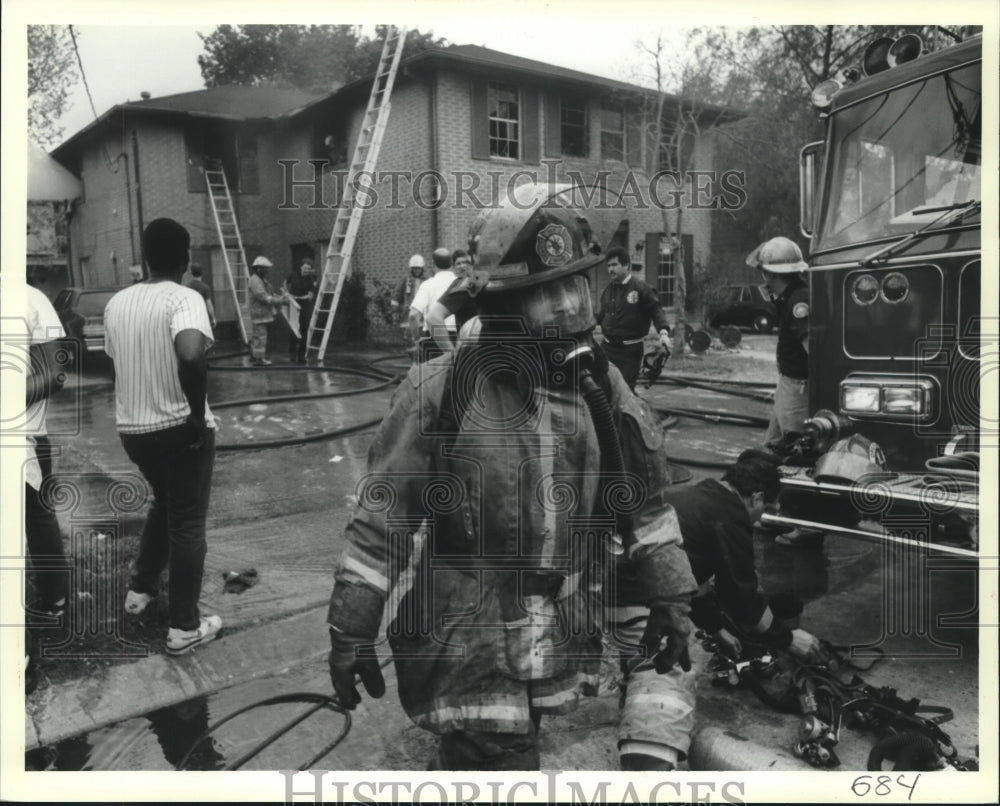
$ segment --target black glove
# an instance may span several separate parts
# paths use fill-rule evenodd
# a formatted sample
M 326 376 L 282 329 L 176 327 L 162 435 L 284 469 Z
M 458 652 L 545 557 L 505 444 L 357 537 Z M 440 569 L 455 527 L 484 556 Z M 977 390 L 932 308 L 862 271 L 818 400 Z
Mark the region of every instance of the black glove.
M 650 603 L 646 629 L 641 640 L 642 645 L 646 650 L 646 657 L 652 660 L 654 667 L 658 673 L 666 673 L 678 662 L 684 671 L 691 671 L 691 664 L 688 649 L 688 639 L 690 632 L 690 623 L 689 618 L 690 606 L 686 601 L 658 599 Z
M 375 699 L 381 698 L 385 692 L 385 682 L 378 663 L 378 658 L 374 656 L 374 645 L 371 638 L 360 638 L 339 633 L 334 628 L 330 628 L 331 646 L 329 661 L 331 681 L 335 692 L 342 706 L 352 711 L 360 701 L 361 697 L 356 687 L 355 675 L 359 676 L 369 696 Z
M 329 662 L 332 685 L 342 706 L 352 711 L 361 699 L 355 684 L 355 675 L 359 675 L 369 695 L 377 700 L 385 694 L 385 684 L 374 650 L 374 643 L 379 631 L 384 603 L 383 595 L 363 585 L 339 580 L 335 584 L 328 613 L 331 647 Z

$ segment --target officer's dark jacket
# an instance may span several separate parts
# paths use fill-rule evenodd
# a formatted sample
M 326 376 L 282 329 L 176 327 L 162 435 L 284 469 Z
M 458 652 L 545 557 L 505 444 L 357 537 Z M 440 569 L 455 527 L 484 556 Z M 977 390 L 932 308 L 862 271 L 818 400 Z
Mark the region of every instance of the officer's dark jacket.
M 669 328 L 666 314 L 660 304 L 657 293 L 650 285 L 633 275 L 623 284 L 613 282 L 608 284 L 601 296 L 601 309 L 596 318 L 605 337 L 614 340 L 631 340 L 641 338 L 647 334 L 651 322 L 655 324 L 657 331 Z
M 778 340 L 776 353 L 779 373 L 787 377 L 798 380 L 806 380 L 808 376 L 808 354 L 802 344 L 808 334 L 809 295 L 808 287 L 795 276 L 792 283 L 774 300 L 778 316 Z

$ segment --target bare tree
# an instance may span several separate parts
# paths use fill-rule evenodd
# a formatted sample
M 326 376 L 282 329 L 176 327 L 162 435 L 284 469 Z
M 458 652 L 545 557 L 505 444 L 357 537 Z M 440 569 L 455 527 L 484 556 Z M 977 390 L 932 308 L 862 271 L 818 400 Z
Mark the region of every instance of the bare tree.
M 641 109 L 637 112 L 644 141 L 644 166 L 650 177 L 660 171 L 668 171 L 688 188 L 685 176 L 695 167 L 696 144 L 708 130 L 734 115 L 732 110 L 718 101 L 726 95 L 709 68 L 693 54 L 669 54 L 661 31 L 652 43 L 641 41 L 636 44 L 650 70 L 644 78 L 654 91 L 645 95 Z M 683 354 L 689 295 L 685 270 L 686 257 L 684 250 L 683 235 L 685 202 L 670 209 L 666 206 L 661 209 L 664 237 L 669 239 L 667 247 L 672 251 L 674 269 L 675 343 L 674 357 Z
M 28 135 L 44 147 L 53 146 L 61 137 L 64 128 L 58 125 L 58 120 L 67 107 L 69 89 L 79 80 L 74 49 L 69 27 L 54 25 L 29 25 L 27 29 L 28 57 Z

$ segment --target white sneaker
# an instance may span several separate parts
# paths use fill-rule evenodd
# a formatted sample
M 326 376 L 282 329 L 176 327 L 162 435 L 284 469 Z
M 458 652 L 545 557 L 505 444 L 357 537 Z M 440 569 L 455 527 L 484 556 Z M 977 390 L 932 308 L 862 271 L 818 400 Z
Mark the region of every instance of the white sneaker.
M 148 594 L 129 590 L 125 600 L 125 612 L 134 615 L 141 614 L 154 597 Z
M 174 628 L 169 628 L 166 644 L 166 652 L 171 655 L 181 655 L 199 645 L 207 643 L 216 637 L 222 626 L 221 618 L 215 614 L 201 619 L 198 629 L 186 631 Z

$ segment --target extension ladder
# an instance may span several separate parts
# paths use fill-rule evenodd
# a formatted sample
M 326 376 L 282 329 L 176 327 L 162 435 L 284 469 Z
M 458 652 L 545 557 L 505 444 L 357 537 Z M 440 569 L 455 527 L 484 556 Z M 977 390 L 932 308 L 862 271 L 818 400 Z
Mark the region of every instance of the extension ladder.
M 389 116 L 391 105 L 389 99 L 406 37 L 406 29 L 389 25 L 368 104 L 342 193 L 342 199 L 325 256 L 324 267 L 306 337 L 306 356 L 323 360 L 345 280 L 350 275 L 352 255 L 364 208 L 354 204 L 354 185 L 359 172 L 363 170 L 372 177 Z
M 249 320 L 249 275 L 245 253 L 232 202 L 225 174 L 220 166 L 206 164 L 205 175 L 209 196 L 230 288 L 235 303 L 236 315 L 241 338 L 246 345 L 249 341 L 245 322 Z

